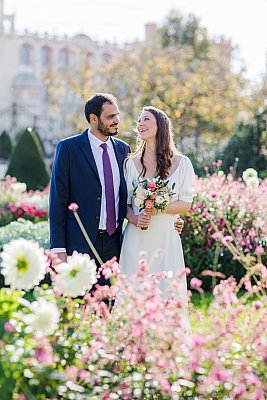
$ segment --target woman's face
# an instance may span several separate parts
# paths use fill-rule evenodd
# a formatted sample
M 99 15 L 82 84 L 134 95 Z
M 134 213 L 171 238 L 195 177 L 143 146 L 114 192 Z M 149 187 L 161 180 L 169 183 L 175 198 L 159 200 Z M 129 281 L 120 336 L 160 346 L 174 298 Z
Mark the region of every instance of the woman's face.
M 144 111 L 140 116 L 138 120 L 138 125 L 137 127 L 139 135 L 142 140 L 147 141 L 155 138 L 157 133 L 157 122 L 155 117 L 152 113 L 148 111 Z

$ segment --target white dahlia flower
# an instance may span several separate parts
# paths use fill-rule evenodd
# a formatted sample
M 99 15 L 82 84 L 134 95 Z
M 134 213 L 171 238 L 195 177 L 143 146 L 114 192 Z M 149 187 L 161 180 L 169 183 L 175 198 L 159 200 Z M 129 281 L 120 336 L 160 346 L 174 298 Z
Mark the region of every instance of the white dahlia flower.
M 60 312 L 55 304 L 42 298 L 30 304 L 29 308 L 32 312 L 23 316 L 22 319 L 27 325 L 31 327 L 33 333 L 38 334 L 36 335 L 44 336 L 52 334 L 57 328 L 60 316 Z
M 2 273 L 5 278 L 5 284 L 10 285 L 12 289 L 28 290 L 39 283 L 43 279 L 47 265 L 47 258 L 44 253 L 43 249 L 39 247 L 38 243 L 21 238 L 19 238 L 4 245 L 1 255 L 2 261 Z
M 246 183 L 247 187 L 251 188 L 252 189 L 256 189 L 259 185 L 259 181 L 257 177 L 251 177 L 247 179 Z
M 96 265 L 94 260 L 90 259 L 89 254 L 81 254 L 75 251 L 74 251 L 72 256 L 67 256 L 67 262 L 62 263 L 57 266 L 57 274 L 54 281 L 54 288 L 60 292 L 65 296 L 76 297 L 82 295 L 84 295 L 86 291 L 91 289 L 92 285 L 97 282 L 96 273 Z
M 258 176 L 257 171 L 252 168 L 249 168 L 245 170 L 242 175 L 243 180 L 247 183 L 247 180 L 250 178 L 258 178 Z

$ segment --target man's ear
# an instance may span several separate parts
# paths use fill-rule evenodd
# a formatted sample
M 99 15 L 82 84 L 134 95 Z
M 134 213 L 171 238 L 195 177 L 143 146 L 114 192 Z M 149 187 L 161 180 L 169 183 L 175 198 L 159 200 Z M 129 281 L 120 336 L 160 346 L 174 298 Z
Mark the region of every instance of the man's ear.
M 98 118 L 95 114 L 91 113 L 92 114 L 89 114 L 90 123 L 95 124 L 98 122 Z

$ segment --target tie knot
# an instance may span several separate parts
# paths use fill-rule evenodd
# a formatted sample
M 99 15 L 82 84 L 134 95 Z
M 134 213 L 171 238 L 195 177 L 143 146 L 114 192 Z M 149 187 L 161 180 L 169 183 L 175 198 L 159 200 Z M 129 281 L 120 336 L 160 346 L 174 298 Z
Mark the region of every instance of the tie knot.
M 102 147 L 105 152 L 107 149 L 107 144 L 105 143 L 103 143 L 99 146 Z

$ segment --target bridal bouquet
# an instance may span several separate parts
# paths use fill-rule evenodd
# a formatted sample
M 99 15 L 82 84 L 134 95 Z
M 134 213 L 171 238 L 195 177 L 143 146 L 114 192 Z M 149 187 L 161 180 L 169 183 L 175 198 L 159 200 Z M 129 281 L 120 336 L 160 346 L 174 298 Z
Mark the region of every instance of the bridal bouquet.
M 148 179 L 149 178 L 138 179 L 133 181 L 133 187 L 134 187 L 132 196 L 135 204 L 139 209 L 141 211 L 146 208 L 150 208 L 154 207 L 160 211 L 164 211 L 169 203 L 172 195 L 174 195 L 173 188 L 174 190 L 175 183 L 173 183 L 171 190 L 168 185 L 169 181 L 167 180 L 162 180 L 159 176 L 154 178 Z

